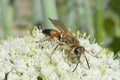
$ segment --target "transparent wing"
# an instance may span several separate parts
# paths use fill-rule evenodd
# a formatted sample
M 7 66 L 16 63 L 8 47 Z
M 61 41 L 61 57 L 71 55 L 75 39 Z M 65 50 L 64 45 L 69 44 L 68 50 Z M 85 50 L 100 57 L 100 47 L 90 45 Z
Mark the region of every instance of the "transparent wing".
M 64 25 L 58 20 L 54 20 L 50 18 L 48 19 L 62 32 L 66 34 L 66 35 L 73 36 L 73 35 L 68 29 L 65 25 Z

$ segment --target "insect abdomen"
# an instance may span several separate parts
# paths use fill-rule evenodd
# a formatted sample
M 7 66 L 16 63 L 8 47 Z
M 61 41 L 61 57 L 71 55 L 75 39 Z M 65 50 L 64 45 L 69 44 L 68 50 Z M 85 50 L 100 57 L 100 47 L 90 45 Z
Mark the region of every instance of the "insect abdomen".
M 42 33 L 51 37 L 55 37 L 59 39 L 60 35 L 60 34 L 57 30 L 51 29 L 44 29 L 42 32 Z
M 46 35 L 51 36 L 50 32 L 51 32 L 52 29 L 46 29 L 42 30 L 42 33 Z

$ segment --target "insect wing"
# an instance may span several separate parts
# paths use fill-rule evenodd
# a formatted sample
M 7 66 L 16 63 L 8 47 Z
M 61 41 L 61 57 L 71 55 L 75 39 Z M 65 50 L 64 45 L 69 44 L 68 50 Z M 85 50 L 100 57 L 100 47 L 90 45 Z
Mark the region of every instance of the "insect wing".
M 64 25 L 58 20 L 54 20 L 50 18 L 49 19 L 59 30 L 67 35 L 72 36 L 73 36 L 73 34 L 69 32 L 68 28 Z

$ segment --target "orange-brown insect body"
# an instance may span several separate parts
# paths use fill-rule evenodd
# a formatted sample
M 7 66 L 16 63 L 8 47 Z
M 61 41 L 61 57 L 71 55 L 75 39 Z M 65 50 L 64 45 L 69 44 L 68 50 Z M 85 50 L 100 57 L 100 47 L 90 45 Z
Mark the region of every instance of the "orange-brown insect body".
M 57 39 L 61 42 L 63 42 L 70 48 L 74 48 L 80 46 L 79 40 L 75 38 L 75 37 L 64 33 L 60 33 L 59 31 L 52 29 L 45 29 L 41 32 L 44 34 L 51 37 L 52 38 L 59 38 Z
M 45 29 L 41 31 L 43 32 L 42 33 L 51 37 L 59 38 L 60 37 L 60 33 L 56 30 L 52 29 Z
M 74 48 L 80 46 L 80 43 L 78 39 L 77 39 L 73 36 L 71 36 L 67 34 L 62 33 L 60 39 L 61 42 L 65 42 L 68 47 L 69 45 L 69 48 Z
M 90 68 L 90 67 L 87 59 L 84 53 L 86 51 L 87 52 L 83 46 L 80 46 L 80 42 L 75 36 L 74 37 L 72 33 L 70 33 L 66 26 L 65 26 L 61 23 L 59 22 L 61 21 L 50 19 L 49 17 L 50 21 L 61 31 L 59 31 L 52 29 L 45 29 L 41 32 L 44 34 L 50 37 L 51 38 L 48 38 L 45 40 L 42 41 L 46 41 L 50 39 L 57 38 L 58 38 L 59 41 L 58 46 L 57 44 L 53 51 L 51 55 L 50 54 L 50 59 L 51 57 L 57 48 L 61 45 L 63 45 L 63 43 L 67 44 L 65 45 L 69 47 L 69 49 L 67 53 L 68 57 L 68 62 L 70 65 L 70 57 L 71 51 L 75 50 L 74 51 L 74 53 L 75 53 L 78 60 L 78 62 L 74 70 L 72 71 L 75 71 L 77 67 L 79 62 L 81 61 L 79 60 L 81 56 L 81 54 L 84 54 L 89 70 Z M 39 42 L 38 40 L 37 42 Z

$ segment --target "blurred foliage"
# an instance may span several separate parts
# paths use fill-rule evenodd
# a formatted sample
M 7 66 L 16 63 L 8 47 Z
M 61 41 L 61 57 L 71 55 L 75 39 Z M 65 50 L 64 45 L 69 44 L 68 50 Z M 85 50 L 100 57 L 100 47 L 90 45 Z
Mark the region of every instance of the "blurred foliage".
M 109 44 L 110 48 L 112 48 L 112 49 L 116 54 L 119 50 L 120 52 L 120 37 L 113 37 L 112 43 Z M 113 47 L 114 47 L 114 48 L 113 49 Z
M 33 27 L 33 25 L 36 25 L 39 29 L 44 28 L 54 28 L 56 27 L 52 25 L 48 19 L 48 17 L 52 18 L 53 19 L 58 19 L 69 28 L 71 29 L 71 32 L 76 33 L 79 29 L 82 33 L 86 32 L 86 33 L 91 35 L 91 42 L 93 42 L 96 38 L 96 40 L 99 44 L 100 42 L 104 43 L 100 45 L 107 47 L 108 47 L 116 53 L 116 52 L 120 50 L 120 45 L 118 45 L 120 41 L 120 4 L 120 0 L 31 0 L 33 1 L 25 0 L 0 0 L 0 31 L 2 31 L 3 29 L 3 36 L 7 36 L 11 34 L 16 34 L 21 35 L 21 33 L 25 33 L 23 31 L 23 29 L 27 30 L 31 30 Z M 2 33 L 0 33 L 1 34 L 2 36 Z
M 97 7 L 95 11 L 95 21 L 96 35 L 96 40 L 97 42 L 101 42 L 104 37 L 104 33 L 105 34 L 103 27 L 104 28 L 103 24 L 104 12 L 104 5 L 103 7 L 104 3 L 104 0 L 96 0 L 96 7 Z
M 120 17 L 120 7 L 119 3 L 120 5 L 120 0 L 110 0 L 109 4 L 113 11 L 114 10 Z
M 11 29 L 13 21 L 13 10 L 12 3 L 8 2 L 5 1 L 7 0 L 0 0 L 0 7 L 1 13 L 1 17 L 2 21 L 1 19 L 2 23 L 2 24 L 4 27 L 3 26 L 4 32 L 4 36 L 6 39 L 9 35 L 10 37 L 11 31 Z
M 114 19 L 112 19 L 109 17 L 104 20 L 104 25 L 105 27 L 104 28 L 106 32 L 106 33 L 108 36 L 111 32 L 114 33 L 115 22 L 112 20 Z M 111 36 L 115 35 L 113 34 L 109 35 Z

